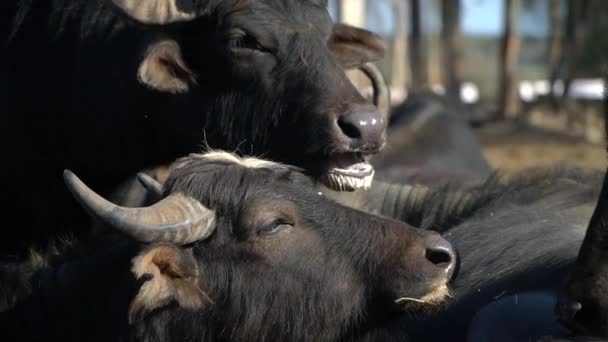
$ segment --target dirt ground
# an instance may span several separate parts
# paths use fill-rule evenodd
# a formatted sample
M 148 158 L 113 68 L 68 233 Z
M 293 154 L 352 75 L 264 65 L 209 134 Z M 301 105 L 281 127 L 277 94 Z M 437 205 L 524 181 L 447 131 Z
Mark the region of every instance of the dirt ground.
M 593 169 L 604 170 L 608 164 L 606 148 L 601 144 L 590 143 L 580 138 L 571 137 L 566 135 L 535 128 L 522 124 L 512 124 L 499 123 L 486 126 L 477 130 L 479 139 L 483 146 L 485 154 L 493 167 L 509 172 L 532 166 L 540 166 L 560 164 L 571 164 Z

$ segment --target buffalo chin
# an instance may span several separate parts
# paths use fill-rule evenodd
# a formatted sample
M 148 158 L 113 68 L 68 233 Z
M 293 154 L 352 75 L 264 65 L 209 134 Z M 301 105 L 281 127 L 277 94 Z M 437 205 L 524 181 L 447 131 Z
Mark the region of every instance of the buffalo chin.
M 437 306 L 443 304 L 447 298 L 450 298 L 450 291 L 447 285 L 442 285 L 437 287 L 430 292 L 418 298 L 410 297 L 401 297 L 395 300 L 395 304 L 399 305 L 403 310 L 426 308 Z

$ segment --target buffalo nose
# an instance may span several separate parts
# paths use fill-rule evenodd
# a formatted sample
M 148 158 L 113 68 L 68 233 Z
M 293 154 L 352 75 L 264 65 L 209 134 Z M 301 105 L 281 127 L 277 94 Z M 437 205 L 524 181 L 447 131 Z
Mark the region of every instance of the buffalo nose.
M 380 112 L 372 108 L 361 108 L 347 113 L 339 117 L 337 123 L 342 135 L 348 142 L 353 149 L 374 150 L 380 148 L 383 144 L 385 125 L 384 118 Z
M 451 244 L 438 234 L 427 238 L 426 244 L 425 255 L 426 259 L 436 266 L 445 270 L 448 279 L 451 279 L 452 276 L 456 267 L 457 259 L 455 251 Z

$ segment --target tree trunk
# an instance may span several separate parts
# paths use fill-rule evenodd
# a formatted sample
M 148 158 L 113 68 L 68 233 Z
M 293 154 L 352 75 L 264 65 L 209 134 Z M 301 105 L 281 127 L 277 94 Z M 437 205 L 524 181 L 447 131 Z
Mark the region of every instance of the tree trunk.
M 442 28 L 442 40 L 443 58 L 442 63 L 444 68 L 443 73 L 443 83 L 446 90 L 446 94 L 450 97 L 458 101 L 460 100 L 460 90 L 462 78 L 462 62 L 461 58 L 462 42 L 462 33 L 460 27 L 460 0 L 442 0 L 441 5 L 443 27 Z
M 395 14 L 395 26 L 396 26 L 393 44 L 393 53 L 391 83 L 393 89 L 397 89 L 401 92 L 407 88 L 407 65 L 409 65 L 407 51 L 408 51 L 406 31 L 405 29 L 406 21 L 406 3 L 402 0 L 393 0 L 393 7 Z
M 412 80 L 412 87 L 415 92 L 421 90 L 428 84 L 426 57 L 426 52 L 422 36 L 420 0 L 411 0 L 410 14 L 411 16 L 411 28 L 410 51 L 410 61 Z
M 550 0 L 548 3 L 548 14 L 550 21 L 550 31 L 547 48 L 548 54 L 548 69 L 547 71 L 549 83 L 549 94 L 550 100 L 555 110 L 557 106 L 555 99 L 555 93 L 554 91 L 555 83 L 559 76 L 559 69 L 562 50 L 561 40 L 562 30 L 560 0 Z
M 499 67 L 500 83 L 498 98 L 499 96 L 498 106 L 500 114 L 505 118 L 512 118 L 518 115 L 520 110 L 520 102 L 518 88 L 518 61 L 520 46 L 520 39 L 517 30 L 517 22 L 518 16 L 521 6 L 521 0 L 505 0 L 504 19 L 504 24 L 505 28 L 502 40 L 502 44 Z
M 360 27 L 364 27 L 366 23 L 365 12 L 366 14 L 366 0 L 341 0 L 339 8 L 340 16 L 340 21 L 354 26 Z
M 563 86 L 562 101 L 566 100 L 569 95 L 572 81 L 576 76 L 577 66 L 579 54 L 578 50 L 582 47 L 582 43 L 586 32 L 587 21 L 589 14 L 589 7 L 591 0 L 568 0 L 568 12 L 566 21 L 566 25 L 564 37 L 564 46 L 562 58 L 563 72 Z
M 340 21 L 347 24 L 364 28 L 366 25 L 366 14 L 367 0 L 340 0 Z M 358 87 L 365 87 L 369 82 L 368 78 L 357 70 L 351 70 L 347 72 L 347 74 L 351 81 Z

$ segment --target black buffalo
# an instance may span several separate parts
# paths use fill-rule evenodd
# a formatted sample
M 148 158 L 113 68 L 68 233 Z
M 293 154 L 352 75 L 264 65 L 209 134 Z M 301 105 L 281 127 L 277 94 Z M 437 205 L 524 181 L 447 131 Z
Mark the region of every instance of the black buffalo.
M 141 169 L 171 162 L 206 145 L 216 148 L 241 151 L 300 166 L 319 179 L 357 186 L 368 184 L 373 171 L 363 156 L 379 151 L 384 141 L 384 122 L 380 113 L 360 95 L 346 77 L 344 70 L 381 58 L 385 49 L 384 41 L 370 32 L 331 22 L 324 0 L 198 1 L 149 0 L 143 1 L 113 0 L 6 0 L 0 6 L 0 36 L 3 42 L 0 57 L 0 99 L 3 116 L 1 141 L 4 166 L 0 178 L 3 193 L 1 206 L 4 216 L 19 224 L 0 240 L 1 258 L 12 260 L 23 256 L 25 247 L 48 248 L 49 237 L 67 233 L 80 235 L 87 221 L 63 187 L 60 174 L 64 168 L 73 168 L 105 196 Z
M 569 337 L 579 335 L 596 336 L 588 340 L 608 339 L 608 251 L 607 247 L 608 235 L 608 169 L 603 182 L 599 199 L 590 221 L 574 267 L 565 278 L 564 285 L 560 288 L 558 300 L 555 306 L 555 312 L 557 317 L 564 326 L 572 330 Z M 608 93 L 604 99 L 605 120 L 605 133 L 608 138 Z M 577 337 L 568 340 L 577 341 Z M 558 341 L 558 338 L 546 340 Z
M 491 179 L 479 186 L 458 188 L 432 189 L 421 186 L 398 186 L 379 182 L 367 192 L 350 193 L 350 197 L 321 186 L 318 193 L 311 190 L 315 182 L 293 171 L 275 174 L 282 183 L 274 183 L 273 173 L 260 169 L 252 171 L 265 174 L 266 183 L 260 184 L 260 194 L 283 189 L 281 184 L 303 194 L 301 198 L 309 198 L 312 212 L 327 213 L 331 218 L 327 233 L 336 228 L 341 236 L 350 239 L 344 246 L 350 246 L 352 260 L 356 262 L 371 249 L 361 247 L 352 235 L 359 232 L 357 223 L 366 220 L 385 222 L 384 218 L 333 205 L 324 198 L 336 198 L 343 203 L 374 213 L 391 216 L 425 229 L 439 231 L 455 245 L 459 254 L 456 275 L 450 285 L 451 298 L 443 309 L 404 317 L 383 316 L 400 313 L 391 311 L 374 312 L 367 317 L 382 319 L 381 332 L 402 340 L 409 336 L 412 341 L 461 341 L 485 333 L 494 333 L 486 340 L 493 341 L 507 333 L 528 340 L 546 334 L 546 326 L 534 327 L 535 322 L 553 320 L 550 300 L 539 304 L 538 297 L 528 295 L 540 292 L 554 299 L 563 276 L 574 261 L 596 201 L 602 174 L 575 169 L 547 169 L 527 170 L 506 181 L 499 178 Z M 40 288 L 35 289 L 32 304 L 17 307 L 24 315 L 39 311 L 40 301 L 50 296 L 69 303 L 73 299 L 53 286 L 65 287 L 65 293 L 80 293 L 73 288 L 88 284 L 78 298 L 96 298 L 92 289 L 106 288 L 97 271 L 119 263 L 105 248 L 93 247 L 84 250 L 97 252 L 107 259 L 97 256 L 81 258 L 83 263 L 74 262 L 75 275 L 71 275 L 67 266 L 56 266 L 45 272 L 45 263 L 34 263 L 40 271 L 30 270 Z M 208 161 L 202 160 L 196 165 L 192 165 L 196 172 L 177 167 L 165 187 L 165 195 L 200 188 L 201 194 L 220 189 L 221 198 L 201 200 L 206 206 L 238 198 L 230 207 L 237 211 L 251 193 L 244 191 L 224 191 L 223 182 L 203 183 L 196 179 L 211 174 Z M 126 230 L 141 240 L 154 241 L 140 235 L 142 227 L 138 222 L 176 219 L 176 215 L 166 215 L 158 207 L 143 212 L 119 210 L 93 196 L 89 198 L 87 207 L 105 222 L 124 222 L 126 218 L 137 216 L 138 220 L 127 220 Z M 126 316 L 126 303 L 133 295 L 124 294 L 122 309 L 108 309 L 107 315 L 117 319 L 108 325 L 128 330 L 125 321 L 115 317 Z M 488 318 L 515 317 L 523 324 L 507 326 L 508 331 L 495 326 L 497 321 Z M 131 256 L 120 243 L 103 243 L 118 246 L 109 250 L 118 254 L 126 273 L 128 266 L 123 263 Z M 188 235 L 162 229 L 156 231 L 189 243 Z M 388 236 L 381 230 L 372 229 L 367 237 L 370 243 Z M 226 179 L 238 180 L 238 185 L 248 184 L 249 177 L 233 177 L 234 173 L 223 170 Z M 286 242 L 278 242 L 271 247 L 287 246 L 290 250 L 299 251 L 299 246 Z M 308 236 L 297 238 L 313 255 L 317 251 L 306 243 Z M 68 313 L 80 315 L 82 307 L 66 307 Z M 161 316 L 168 320 L 184 317 L 180 312 Z M 251 282 L 256 290 L 248 294 L 257 298 L 259 288 L 265 293 L 265 288 Z M 350 224 L 353 232 L 343 233 L 340 222 Z M 80 272 L 91 277 L 89 282 L 79 281 Z M 447 254 L 439 253 L 435 261 L 445 262 Z M 358 334 L 362 327 L 349 327 L 348 331 Z M 13 320 L 22 315 L 4 316 L 17 327 Z M 165 229 L 175 227 L 171 222 L 163 221 Z M 285 287 L 284 291 L 299 294 L 298 290 Z M 47 279 L 58 281 L 58 285 L 46 284 Z M 406 300 L 417 302 L 421 298 L 414 296 Z M 61 307 L 60 302 L 52 302 L 51 307 Z M 117 286 L 130 289 L 129 282 Z M 237 264 L 244 254 L 232 259 Z M 196 231 L 196 225 L 192 224 L 187 228 Z M 316 204 L 326 207 L 327 211 L 317 208 Z M 84 270 L 89 264 L 92 274 Z M 186 206 L 184 212 L 190 212 L 191 206 Z M 370 323 L 378 328 L 379 321 Z M 92 329 L 87 324 L 82 329 Z
M 600 172 L 567 167 L 556 167 L 525 170 L 508 178 L 497 175 L 478 185 L 454 185 L 436 188 L 421 186 L 387 184 L 377 181 L 368 191 L 345 194 L 326 191 L 327 195 L 346 205 L 362 209 L 368 212 L 393 217 L 419 228 L 438 231 L 453 244 L 459 255 L 458 273 L 451 285 L 453 296 L 443 310 L 430 314 L 404 317 L 401 321 L 412 341 L 468 341 L 506 341 L 533 340 L 559 329 L 552 308 L 563 277 L 573 265 L 587 225 L 597 201 L 602 177 Z M 478 336 L 490 336 L 479 340 Z
M 375 179 L 399 183 L 435 185 L 444 181 L 458 182 L 479 183 L 491 175 L 492 169 L 484 155 L 480 144 L 466 117 L 466 108 L 444 97 L 430 93 L 413 93 L 404 102 L 391 110 L 389 124 L 387 128 L 387 146 L 383 152 L 373 157 L 371 161 L 376 171 Z
M 3 340 L 88 341 L 130 340 L 139 341 L 358 341 L 402 336 L 402 327 L 391 325 L 391 318 L 398 313 L 439 303 L 448 295 L 446 284 L 454 270 L 456 259 L 451 246 L 437 233 L 420 230 L 397 221 L 368 214 L 335 203 L 316 191 L 311 180 L 292 167 L 252 158 L 241 159 L 225 152 L 212 152 L 183 158 L 175 164 L 163 190 L 163 199 L 149 208 L 125 208 L 106 201 L 84 185 L 74 174 L 66 173 L 67 184 L 89 213 L 133 238 L 102 236 L 49 263 L 36 272 L 34 294 L 10 312 L 0 315 L 0 328 Z

